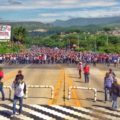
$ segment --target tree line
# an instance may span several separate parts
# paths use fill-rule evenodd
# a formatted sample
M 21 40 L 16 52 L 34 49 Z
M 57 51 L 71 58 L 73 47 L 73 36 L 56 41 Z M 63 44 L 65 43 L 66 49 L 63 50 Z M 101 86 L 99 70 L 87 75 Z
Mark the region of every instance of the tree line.
M 12 28 L 12 36 L 11 41 L 9 46 L 11 46 L 11 50 L 8 50 L 6 46 L 7 52 L 17 52 L 24 48 L 24 49 L 32 46 L 33 45 L 49 47 L 54 47 L 70 49 L 74 49 L 78 51 L 91 51 L 103 53 L 103 52 L 110 53 L 120 53 L 120 36 L 116 36 L 112 35 L 109 34 L 110 29 L 108 28 L 104 28 L 104 32 L 100 33 L 99 31 L 93 32 L 85 31 L 81 31 L 77 29 L 69 29 L 68 31 L 62 32 L 61 31 L 53 34 L 35 35 L 30 34 L 24 27 L 20 26 L 21 27 L 16 27 Z M 1 51 L 4 51 L 5 53 L 4 44 L 0 46 Z

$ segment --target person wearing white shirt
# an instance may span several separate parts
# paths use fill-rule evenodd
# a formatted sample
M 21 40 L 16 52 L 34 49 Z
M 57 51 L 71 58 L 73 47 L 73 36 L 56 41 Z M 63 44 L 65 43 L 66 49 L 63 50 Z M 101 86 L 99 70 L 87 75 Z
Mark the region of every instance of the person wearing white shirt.
M 19 114 L 21 114 L 22 110 L 23 103 L 24 91 L 25 84 L 23 80 L 19 79 L 18 81 L 14 81 L 12 85 L 13 90 L 14 88 L 14 93 L 13 106 L 13 115 L 17 114 L 16 113 L 16 104 L 18 100 L 19 102 L 19 107 L 20 105 L 19 110 Z

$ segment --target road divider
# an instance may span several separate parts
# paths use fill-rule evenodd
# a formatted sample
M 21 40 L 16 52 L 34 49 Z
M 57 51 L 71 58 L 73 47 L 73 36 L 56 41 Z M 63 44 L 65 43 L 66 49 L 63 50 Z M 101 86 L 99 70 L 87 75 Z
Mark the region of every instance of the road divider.
M 97 97 L 97 89 L 95 88 L 82 87 L 78 86 L 70 86 L 68 92 L 68 99 L 72 99 L 71 98 L 72 89 L 77 89 L 88 90 L 92 90 L 94 93 L 94 100 L 96 103 Z
M 9 100 L 11 100 L 12 90 L 11 86 L 3 86 L 4 89 L 8 89 L 9 91 Z
M 28 98 L 28 89 L 31 88 L 50 88 L 51 90 L 51 97 L 53 100 L 54 96 L 54 87 L 53 86 L 45 85 L 27 85 L 26 95 L 25 98 Z

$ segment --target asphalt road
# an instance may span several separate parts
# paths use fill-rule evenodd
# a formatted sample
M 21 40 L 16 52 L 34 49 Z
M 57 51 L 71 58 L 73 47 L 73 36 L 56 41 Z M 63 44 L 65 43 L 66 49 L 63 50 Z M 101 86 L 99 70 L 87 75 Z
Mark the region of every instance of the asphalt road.
M 84 83 L 84 78 L 82 74 L 82 79 L 79 79 L 78 71 L 76 66 L 74 65 L 63 65 L 57 64 L 55 65 L 10 65 L 12 66 L 7 65 L 3 65 L 4 70 L 5 74 L 4 81 L 4 85 L 9 86 L 11 86 L 12 82 L 13 81 L 18 70 L 20 69 L 22 70 L 25 77 L 24 81 L 28 84 L 26 85 L 46 85 L 53 86 L 54 88 L 54 97 L 55 98 L 51 99 L 51 89 L 49 88 L 29 88 L 28 91 L 28 98 L 24 99 L 24 103 L 28 104 L 32 104 L 57 105 L 63 105 L 81 107 L 89 107 L 94 105 L 103 106 L 111 106 L 111 102 L 104 103 L 104 97 L 103 82 L 106 71 L 108 71 L 108 67 L 104 65 L 97 65 L 96 67 L 90 66 L 90 83 Z M 98 92 L 97 93 L 97 100 L 98 101 L 94 102 L 94 93 L 92 90 L 88 90 L 76 89 L 72 90 L 71 98 L 69 101 L 68 96 L 68 90 L 70 86 L 77 86 L 84 87 L 88 88 L 88 87 L 92 88 L 96 88 Z M 116 68 L 110 67 L 113 68 L 119 80 L 120 75 L 119 70 L 119 68 Z M 7 101 L 8 95 L 8 90 L 5 89 L 6 98 L 6 102 L 5 100 L 4 103 L 11 103 L 8 99 Z M 3 103 L 1 100 L 0 103 Z

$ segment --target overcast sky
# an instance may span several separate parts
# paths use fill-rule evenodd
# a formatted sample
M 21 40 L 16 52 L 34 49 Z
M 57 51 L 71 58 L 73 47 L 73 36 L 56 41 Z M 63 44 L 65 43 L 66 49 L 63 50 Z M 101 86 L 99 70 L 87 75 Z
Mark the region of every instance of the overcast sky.
M 84 18 L 103 17 L 120 16 L 120 0 L 0 0 L 0 20 L 5 21 L 36 21 L 47 22 L 51 22 L 57 20 L 66 20 L 72 18 L 84 17 Z

